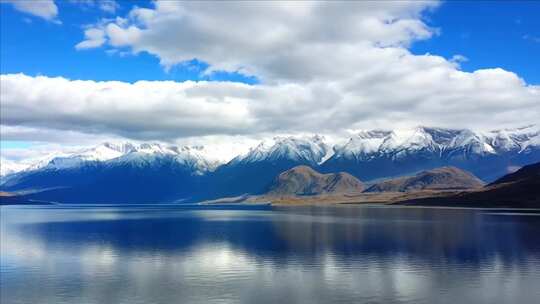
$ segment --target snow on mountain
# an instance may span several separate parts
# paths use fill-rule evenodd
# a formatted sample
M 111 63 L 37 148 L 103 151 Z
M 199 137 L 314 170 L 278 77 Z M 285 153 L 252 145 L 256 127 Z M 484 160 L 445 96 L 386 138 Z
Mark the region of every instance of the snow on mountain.
M 505 153 L 525 153 L 540 148 L 540 129 L 537 124 L 520 128 L 495 130 L 486 132 L 477 132 L 466 129 L 450 129 L 423 127 L 401 130 L 372 130 L 360 131 L 343 144 L 336 145 L 332 148 L 326 143 L 326 139 L 321 135 L 307 136 L 282 136 L 263 141 L 244 154 L 236 156 L 229 164 L 246 164 L 267 161 L 290 160 L 320 166 L 328 160 L 347 159 L 362 161 L 385 158 L 397 160 L 420 154 L 428 154 L 434 157 L 463 159 L 473 156 L 501 155 Z M 22 171 L 29 171 L 41 169 L 65 169 L 93 163 L 128 164 L 140 166 L 147 165 L 165 158 L 172 159 L 179 164 L 190 168 L 197 174 L 215 170 L 222 162 L 217 161 L 215 156 L 219 154 L 219 147 L 193 146 L 172 146 L 153 143 L 145 143 L 138 145 L 127 143 L 106 143 L 94 147 L 68 152 L 58 153 L 45 157 L 29 166 L 27 161 L 18 163 L 7 159 L 2 159 L 0 174 L 3 176 Z
M 335 155 L 337 157 L 357 158 L 361 158 L 372 154 L 380 151 L 382 145 L 389 137 L 392 132 L 391 131 L 377 130 L 371 131 L 361 131 L 356 135 L 349 139 L 347 143 L 343 145 L 334 147 Z
M 209 155 L 211 152 L 206 151 L 209 150 L 204 146 L 199 145 L 197 146 L 189 146 L 177 147 L 175 146 L 170 149 L 177 152 L 175 158 L 177 162 L 188 165 L 199 170 L 199 173 L 202 173 L 206 171 L 214 171 L 221 163 L 220 161 L 213 159 Z
M 383 149 L 383 151 L 388 152 L 394 151 L 395 153 L 394 158 L 399 158 L 414 153 L 416 153 L 423 150 L 436 153 L 440 150 L 440 146 L 430 133 L 426 129 L 422 127 L 418 127 L 408 133 L 407 130 L 401 131 L 394 131 L 393 134 L 402 133 L 400 136 L 395 136 L 401 141 L 394 141 L 398 144 L 395 146 L 386 145 Z
M 0 176 L 4 176 L 25 170 L 28 166 L 27 164 L 20 163 L 9 160 L 4 158 L 0 158 Z
M 321 171 L 328 172 L 346 171 L 363 180 L 367 180 L 409 174 L 442 166 L 455 166 L 472 172 L 477 176 L 487 181 L 491 181 L 506 173 L 509 169 L 540 161 L 540 133 L 537 125 L 521 128 L 478 132 L 466 129 L 453 129 L 422 127 L 405 130 L 393 130 L 361 131 L 351 138 L 347 144 L 334 147 L 335 155 L 321 165 Z
M 119 144 L 114 144 L 106 142 L 96 147 L 81 150 L 77 152 L 65 155 L 55 156 L 47 162 L 38 163 L 37 167 L 33 165 L 32 169 L 46 168 L 49 169 L 62 169 L 74 167 L 82 165 L 88 162 L 103 162 L 122 156 L 135 150 L 135 147 L 131 143 Z
M 440 148 L 440 144 L 435 141 L 431 133 L 421 126 L 415 129 L 395 130 L 382 130 L 360 131 L 357 135 L 352 137 L 345 145 L 335 147 L 335 154 L 336 158 L 354 158 L 358 160 L 367 160 L 382 155 L 388 155 L 392 154 L 395 157 L 399 157 L 408 153 L 412 153 L 423 149 L 434 150 Z
M 194 146 L 190 147 L 186 146 L 182 147 L 172 146 L 163 146 L 159 144 L 149 144 L 145 143 L 137 147 L 132 151 L 114 159 L 109 162 L 111 164 L 128 164 L 134 166 L 146 166 L 155 164 L 161 160 L 173 160 L 177 163 L 193 170 L 195 174 L 202 174 L 207 171 L 213 171 L 219 163 L 207 159 L 203 152 L 205 147 L 201 146 Z
M 413 129 L 393 130 L 381 130 L 361 131 L 350 139 L 345 145 L 335 147 L 336 157 L 353 158 L 360 160 L 366 160 L 383 155 L 386 155 L 398 158 L 411 153 L 415 153 L 421 150 L 425 150 L 434 152 L 441 150 L 442 142 L 447 141 L 445 137 L 439 139 L 436 135 L 439 133 L 446 134 L 440 130 L 422 127 L 418 127 Z
M 470 155 L 474 154 L 479 155 L 496 154 L 497 152 L 493 146 L 489 142 L 488 138 L 481 133 L 476 133 L 470 130 L 460 130 L 451 142 L 445 149 L 450 150 L 450 155 Z
M 40 170 L 56 170 L 74 168 L 85 165 L 100 163 L 108 165 L 129 164 L 133 166 L 139 166 L 150 165 L 163 158 L 170 158 L 179 164 L 187 167 L 193 169 L 195 174 L 202 174 L 207 171 L 213 171 L 220 163 L 206 158 L 203 146 L 182 147 L 172 146 L 166 146 L 155 143 L 145 143 L 138 145 L 127 143 L 116 144 L 107 142 L 95 147 L 82 149 L 74 152 L 62 152 L 49 155 L 37 161 L 31 165 L 27 165 L 6 160 L 2 160 L 2 175 L 7 175 L 13 173 Z
M 540 147 L 540 127 L 536 125 L 532 125 L 524 127 L 511 129 L 494 130 L 483 134 L 494 148 L 500 151 L 523 151 L 530 147 Z
M 477 154 L 481 155 L 502 153 L 510 151 L 520 151 L 532 146 L 539 146 L 540 134 L 537 127 L 531 126 L 525 128 L 500 130 L 485 132 L 475 132 L 465 129 L 460 130 L 436 128 L 419 127 L 407 130 L 383 130 L 361 131 L 350 139 L 345 145 L 335 147 L 335 157 L 352 158 L 366 160 L 384 154 L 397 158 L 421 151 L 426 151 L 434 153 L 447 153 L 451 155 L 464 154 Z
M 310 137 L 275 137 L 270 140 L 266 140 L 250 150 L 247 154 L 238 156 L 231 161 L 231 164 L 248 163 L 252 163 L 264 161 L 274 161 L 282 159 L 286 159 L 296 161 L 301 161 L 314 164 L 318 164 L 324 159 L 328 159 L 332 150 L 324 141 L 325 140 L 323 136 L 315 135 Z
M 540 136 L 535 136 L 537 137 L 533 137 L 521 143 L 521 148 L 520 153 L 523 152 L 527 152 L 527 150 L 537 148 L 535 149 L 540 149 Z

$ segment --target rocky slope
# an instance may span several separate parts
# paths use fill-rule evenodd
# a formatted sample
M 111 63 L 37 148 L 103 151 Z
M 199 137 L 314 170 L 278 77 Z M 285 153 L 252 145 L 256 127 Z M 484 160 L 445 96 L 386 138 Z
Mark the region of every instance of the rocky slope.
M 525 166 L 514 173 L 509 174 L 479 190 L 475 191 L 464 191 L 457 193 L 446 195 L 438 195 L 416 199 L 405 199 L 400 202 L 401 204 L 420 205 L 464 206 L 479 207 L 532 208 L 540 208 L 540 163 L 537 163 Z
M 403 177 L 384 181 L 374 184 L 367 189 L 366 192 L 404 192 L 424 190 L 453 190 L 476 189 L 483 187 L 484 183 L 476 177 L 470 173 L 455 167 L 442 167 L 431 170 L 424 171 L 412 176 Z
M 359 193 L 363 191 L 364 187 L 361 181 L 349 174 L 344 172 L 328 174 L 322 174 L 307 166 L 297 166 L 278 175 L 270 186 L 267 195 L 274 196 L 314 195 L 321 195 L 326 194 L 330 195 L 352 193 Z

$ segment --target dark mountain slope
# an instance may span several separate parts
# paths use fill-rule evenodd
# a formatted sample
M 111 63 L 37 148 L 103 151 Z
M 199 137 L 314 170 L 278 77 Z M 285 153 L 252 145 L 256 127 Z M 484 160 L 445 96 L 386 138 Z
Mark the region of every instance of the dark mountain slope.
M 449 190 L 472 189 L 483 187 L 484 183 L 473 175 L 465 171 L 455 167 L 442 167 L 435 169 L 421 172 L 413 176 L 403 177 L 384 181 L 375 184 L 368 188 L 365 192 L 403 192 L 423 190 Z
M 509 183 L 514 183 L 522 181 L 532 180 L 536 178 L 536 179 L 540 179 L 540 163 L 535 163 L 537 164 L 533 164 L 525 166 L 515 172 L 506 175 L 498 179 L 494 182 L 488 186 L 495 186 L 500 184 Z
M 465 206 L 478 207 L 533 208 L 540 208 L 540 163 L 525 166 L 512 174 L 507 175 L 478 191 L 466 191 L 455 194 L 437 197 L 430 197 L 399 202 L 402 204 L 423 205 Z
M 90 163 L 74 168 L 38 170 L 20 174 L 1 186 L 2 191 L 18 192 L 32 190 L 31 194 L 24 195 L 28 199 L 66 203 L 146 203 L 167 202 L 191 198 L 201 191 L 202 176 L 195 174 L 192 169 L 177 162 L 173 157 L 164 156 L 147 164 L 119 163 Z

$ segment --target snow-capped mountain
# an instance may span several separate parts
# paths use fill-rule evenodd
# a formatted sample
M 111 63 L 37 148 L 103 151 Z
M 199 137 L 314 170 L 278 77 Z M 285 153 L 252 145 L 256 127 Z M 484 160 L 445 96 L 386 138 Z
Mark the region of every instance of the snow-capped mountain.
M 129 143 L 117 145 L 108 142 L 93 148 L 80 150 L 76 152 L 52 156 L 28 168 L 17 173 L 8 175 L 1 180 L 0 189 L 7 191 L 34 190 L 42 191 L 34 195 L 39 199 L 69 202 L 112 202 L 116 203 L 129 202 L 169 201 L 191 197 L 198 192 L 205 174 L 216 168 L 216 163 L 204 157 L 204 147 L 184 147 L 166 146 L 158 144 L 146 144 L 134 145 Z
M 135 150 L 135 146 L 129 143 L 121 144 L 115 144 L 106 142 L 95 147 L 80 150 L 73 152 L 63 152 L 46 156 L 41 160 L 27 168 L 26 171 L 29 171 L 41 169 L 65 169 L 79 166 L 89 162 L 104 162 L 121 156 Z
M 388 155 L 395 159 L 408 154 L 413 154 L 419 151 L 430 151 L 442 155 L 446 153 L 450 155 L 460 152 L 471 155 L 499 154 L 511 151 L 521 152 L 529 148 L 537 147 L 540 139 L 539 130 L 534 125 L 526 128 L 498 130 L 487 132 L 475 132 L 466 129 L 460 130 L 420 127 L 410 130 L 403 130 L 389 131 L 385 130 L 363 131 L 354 136 L 344 145 L 334 147 L 334 158 L 347 158 L 368 159 L 382 155 Z
M 488 142 L 497 152 L 510 151 L 516 151 L 523 152 L 540 147 L 540 126 L 534 125 L 513 129 L 508 129 L 496 130 L 488 132 L 484 135 Z
M 441 166 L 452 165 L 471 171 L 484 180 L 489 181 L 506 173 L 509 168 L 515 166 L 521 166 L 531 162 L 540 160 L 540 132 L 538 126 L 529 126 L 525 128 L 497 130 L 486 132 L 476 132 L 466 129 L 457 130 L 453 129 L 419 127 L 409 130 L 385 130 L 363 131 L 352 137 L 346 144 L 334 147 L 334 155 L 322 165 L 324 171 L 331 172 L 342 170 L 349 172 L 363 180 L 367 180 L 392 176 L 408 174 Z
M 215 161 L 207 159 L 203 154 L 204 146 L 184 146 L 180 147 L 176 146 L 163 146 L 159 144 L 141 144 L 140 146 L 134 147 L 128 152 L 107 162 L 111 165 L 123 164 L 142 167 L 154 165 L 164 159 L 169 159 L 178 164 L 192 170 L 194 174 L 201 175 L 209 171 L 213 171 L 219 163 Z
M 238 156 L 230 162 L 235 165 L 242 164 L 255 163 L 265 161 L 273 162 L 286 159 L 291 161 L 304 162 L 312 164 L 318 164 L 322 162 L 332 150 L 324 141 L 324 136 L 315 135 L 311 137 L 275 137 L 270 140 L 266 140 L 250 150 L 247 154 Z
M 293 136 L 285 137 L 276 137 L 270 140 L 264 141 L 250 150 L 245 154 L 236 157 L 228 163 L 219 167 L 212 174 L 209 179 L 210 188 L 209 196 L 224 196 L 239 195 L 245 193 L 260 193 L 264 192 L 274 178 L 280 173 L 293 167 L 300 165 L 307 165 L 316 167 L 333 153 L 333 150 L 326 144 L 323 136 L 316 135 L 312 136 L 295 137 Z
M 6 176 L 14 173 L 22 171 L 28 168 L 28 165 L 21 163 L 15 162 L 7 159 L 1 158 L 0 159 L 0 177 Z
M 471 130 L 419 127 L 408 130 L 372 130 L 359 132 L 342 144 L 330 147 L 322 135 L 277 137 L 264 141 L 225 164 L 209 159 L 208 155 L 215 155 L 215 150 L 209 153 L 204 146 L 179 147 L 157 144 L 119 144 L 105 143 L 99 146 L 74 152 L 52 155 L 31 166 L 14 164 L 2 159 L 2 172 L 22 171 L 3 176 L 0 185 L 0 191 L 15 191 L 33 189 L 46 190 L 35 198 L 71 202 L 140 202 L 152 200 L 166 200 L 211 198 L 240 195 L 246 193 L 263 193 L 277 175 L 296 166 L 306 165 L 324 173 L 347 172 L 364 181 L 369 181 L 407 175 L 444 166 L 452 166 L 471 172 L 485 182 L 490 182 L 503 175 L 522 166 L 540 161 L 540 131 L 537 125 L 522 128 L 477 132 Z
M 173 159 L 179 164 L 193 169 L 195 173 L 202 174 L 207 171 L 213 170 L 220 164 L 216 161 L 207 159 L 204 154 L 204 146 L 166 146 L 155 143 L 145 143 L 138 145 L 127 143 L 116 144 L 106 142 L 95 147 L 84 149 L 69 153 L 65 152 L 49 155 L 32 165 L 28 166 L 12 162 L 6 161 L 7 167 L 14 168 L 5 174 L 9 174 L 23 171 L 26 172 L 38 170 L 54 170 L 71 169 L 83 166 L 102 164 L 112 165 L 127 164 L 134 166 L 148 166 L 164 157 Z

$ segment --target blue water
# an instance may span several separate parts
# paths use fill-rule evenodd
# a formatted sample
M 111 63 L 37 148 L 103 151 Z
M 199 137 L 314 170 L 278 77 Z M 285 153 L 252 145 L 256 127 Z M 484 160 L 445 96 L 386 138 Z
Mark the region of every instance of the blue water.
M 540 303 L 540 214 L 531 212 L 348 206 L 336 207 L 258 207 L 90 206 L 2 206 L 1 211 L 0 303 L 333 303 Z

